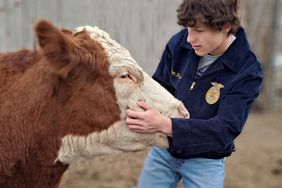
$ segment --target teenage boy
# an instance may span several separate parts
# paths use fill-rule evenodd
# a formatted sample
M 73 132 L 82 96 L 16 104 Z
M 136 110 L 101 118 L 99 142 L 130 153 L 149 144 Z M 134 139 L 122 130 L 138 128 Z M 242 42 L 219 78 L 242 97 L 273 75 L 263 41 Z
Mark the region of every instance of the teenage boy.
M 190 119 L 166 117 L 143 101 L 139 101 L 138 105 L 146 111 L 142 112 L 127 110 L 127 125 L 133 131 L 146 133 L 155 132 L 162 132 L 168 136 L 169 144 L 169 149 L 154 147 L 149 151 L 137 188 L 176 188 L 178 183 L 182 179 L 185 188 L 218 188 L 223 187 L 224 179 L 224 158 L 231 155 L 235 151 L 234 140 L 241 132 L 250 110 L 251 104 L 259 94 L 262 81 L 262 67 L 256 56 L 250 49 L 244 30 L 240 25 L 238 17 L 238 0 L 183 0 L 177 10 L 178 24 L 186 27 L 173 36 L 167 44 L 159 64 L 153 78 L 184 103 L 190 114 Z

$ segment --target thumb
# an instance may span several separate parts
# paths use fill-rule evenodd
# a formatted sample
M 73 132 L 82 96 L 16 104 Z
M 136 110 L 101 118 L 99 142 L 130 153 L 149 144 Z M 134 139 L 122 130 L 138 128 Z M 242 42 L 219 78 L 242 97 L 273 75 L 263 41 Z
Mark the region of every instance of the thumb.
M 154 109 L 154 108 L 145 102 L 141 100 L 140 99 L 137 103 L 137 105 L 145 110 L 149 110 Z

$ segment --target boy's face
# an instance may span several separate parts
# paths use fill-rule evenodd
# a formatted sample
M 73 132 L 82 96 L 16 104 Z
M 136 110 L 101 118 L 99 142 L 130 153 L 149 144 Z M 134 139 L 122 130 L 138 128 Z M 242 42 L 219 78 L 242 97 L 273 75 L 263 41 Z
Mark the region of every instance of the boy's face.
M 205 23 L 198 21 L 196 25 L 193 27 L 189 27 L 188 25 L 188 35 L 187 40 L 192 46 L 194 50 L 197 55 L 202 56 L 209 54 L 210 55 L 219 55 L 224 53 L 224 52 L 228 47 L 228 39 L 229 37 L 228 32 L 228 28 L 223 28 L 223 30 L 219 31 L 212 28 L 206 25 Z

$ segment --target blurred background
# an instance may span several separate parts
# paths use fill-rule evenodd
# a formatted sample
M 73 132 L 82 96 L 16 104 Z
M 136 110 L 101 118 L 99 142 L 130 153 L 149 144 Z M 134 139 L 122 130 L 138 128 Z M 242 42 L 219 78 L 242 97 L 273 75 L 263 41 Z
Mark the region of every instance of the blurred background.
M 23 48 L 33 48 L 36 44 L 33 31 L 34 22 L 38 19 L 47 19 L 60 27 L 71 29 L 84 25 L 98 26 L 109 33 L 111 37 L 129 50 L 131 54 L 147 73 L 152 75 L 159 61 L 166 43 L 173 34 L 181 29 L 176 23 L 176 9 L 182 0 L 56 0 L 0 0 L 0 52 L 17 50 Z M 226 177 L 225 188 L 282 188 L 282 119 L 282 73 L 282 0 L 241 0 L 240 7 L 241 23 L 246 30 L 251 47 L 260 59 L 264 67 L 264 79 L 262 93 L 253 106 L 252 111 L 243 132 L 236 141 L 237 151 L 226 160 Z M 135 187 L 147 151 L 115 156 L 100 157 L 90 161 L 82 160 L 72 165 L 63 178 L 60 188 L 128 188 Z

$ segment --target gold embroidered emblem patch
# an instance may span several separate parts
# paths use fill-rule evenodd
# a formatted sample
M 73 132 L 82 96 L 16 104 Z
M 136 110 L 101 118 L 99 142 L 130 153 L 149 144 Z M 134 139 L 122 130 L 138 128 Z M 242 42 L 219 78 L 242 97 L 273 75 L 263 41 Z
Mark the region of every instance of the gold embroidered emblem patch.
M 182 75 L 180 73 L 176 72 L 173 70 L 171 70 L 171 74 L 178 79 L 182 79 Z
M 205 96 L 206 102 L 211 105 L 216 103 L 218 100 L 220 96 L 220 89 L 224 87 L 221 83 L 213 82 L 210 83 L 213 85 L 207 92 Z

